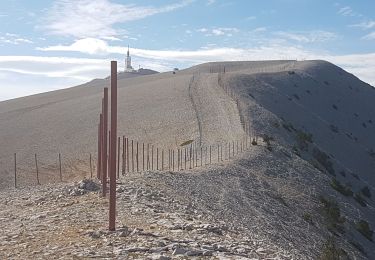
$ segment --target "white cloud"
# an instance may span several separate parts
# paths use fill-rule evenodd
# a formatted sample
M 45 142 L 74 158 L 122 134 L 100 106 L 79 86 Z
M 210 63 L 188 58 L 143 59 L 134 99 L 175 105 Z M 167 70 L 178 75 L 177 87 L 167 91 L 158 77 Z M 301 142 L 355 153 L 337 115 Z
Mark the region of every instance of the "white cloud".
M 38 50 L 47 51 L 72 51 L 85 53 L 90 54 L 97 54 L 101 55 L 109 53 L 108 52 L 109 48 L 108 44 L 104 40 L 92 38 L 84 38 L 86 39 L 81 39 L 77 40 L 72 44 L 68 46 L 61 45 L 53 46 L 42 48 L 37 48 Z
M 266 27 L 260 27 L 256 28 L 250 32 L 255 33 L 263 32 L 267 31 L 267 28 Z
M 362 38 L 362 39 L 369 40 L 375 40 L 375 31 L 373 32 L 372 32 L 368 34 L 363 37 Z
M 207 5 L 211 5 L 215 3 L 217 1 L 215 0 L 208 0 L 207 3 Z
M 149 68 L 161 71 L 166 71 L 176 67 L 182 68 L 205 62 L 218 61 L 263 60 L 296 59 L 321 59 L 329 61 L 341 67 L 354 74 L 361 79 L 375 86 L 375 53 L 346 55 L 333 55 L 309 51 L 300 47 L 287 46 L 274 44 L 257 48 L 221 48 L 214 45 L 208 45 L 203 48 L 195 50 L 166 50 L 130 49 L 135 69 L 140 65 L 144 68 Z M 0 74 L 3 86 L 19 86 L 21 90 L 7 90 L 7 94 L 2 86 L 0 94 L 0 99 L 4 99 L 34 93 L 81 84 L 94 78 L 102 78 L 109 75 L 109 59 L 91 59 L 56 57 L 14 56 L 0 56 Z M 105 45 L 101 43 L 90 51 L 94 50 L 120 57 L 119 70 L 123 69 L 123 55 L 128 47 L 116 46 L 110 46 L 103 41 Z M 74 45 L 75 51 L 87 52 L 85 45 Z M 67 52 L 69 46 L 65 46 Z
M 206 34 L 204 35 L 206 36 L 233 36 L 233 33 L 238 33 L 240 30 L 237 28 L 224 27 L 221 27 L 217 28 L 210 29 L 206 28 L 201 28 L 196 31 Z
M 367 21 L 366 21 L 358 24 L 350 25 L 350 27 L 358 27 L 364 29 L 364 30 L 369 29 L 375 28 L 375 21 L 371 20 Z
M 33 42 L 32 40 L 22 37 L 17 34 L 10 33 L 6 33 L 2 35 L 0 35 L 0 43 L 10 44 L 14 45 L 18 45 L 23 43 L 32 44 Z
M 276 32 L 275 35 L 291 40 L 297 41 L 298 42 L 308 43 L 323 42 L 335 39 L 337 36 L 336 34 L 331 32 L 318 30 L 317 31 L 297 32 L 283 32 L 285 31 Z
M 246 17 L 246 20 L 255 20 L 256 18 L 256 16 L 250 16 Z
M 340 14 L 344 16 L 354 16 L 354 13 L 351 7 L 347 6 L 340 8 L 338 12 Z
M 47 15 L 43 21 L 44 26 L 40 26 L 52 34 L 66 36 L 72 36 L 76 38 L 100 37 L 111 37 L 119 35 L 121 33 L 113 27 L 115 24 L 142 19 L 143 18 L 161 13 L 169 12 L 186 6 L 194 0 L 184 0 L 181 2 L 160 7 L 138 6 L 133 4 L 129 5 L 124 5 L 110 2 L 109 0 L 98 0 L 94 1 L 88 0 L 57 0 L 52 6 Z

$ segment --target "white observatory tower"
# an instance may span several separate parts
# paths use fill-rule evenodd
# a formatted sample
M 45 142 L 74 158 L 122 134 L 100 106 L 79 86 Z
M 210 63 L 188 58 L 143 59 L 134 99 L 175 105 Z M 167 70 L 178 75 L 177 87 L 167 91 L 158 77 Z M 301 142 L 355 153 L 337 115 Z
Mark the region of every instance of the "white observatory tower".
M 126 58 L 125 63 L 125 72 L 133 72 L 134 70 L 131 64 L 131 58 L 129 50 L 129 46 L 128 44 L 128 49 Z

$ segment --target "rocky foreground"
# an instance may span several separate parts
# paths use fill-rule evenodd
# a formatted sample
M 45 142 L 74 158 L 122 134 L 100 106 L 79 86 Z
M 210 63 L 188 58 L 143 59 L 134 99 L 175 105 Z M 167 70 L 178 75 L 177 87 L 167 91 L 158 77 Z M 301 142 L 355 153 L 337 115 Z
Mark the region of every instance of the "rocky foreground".
M 107 232 L 108 204 L 108 199 L 100 197 L 100 187 L 97 183 L 87 180 L 77 183 L 65 184 L 57 184 L 13 190 L 0 191 L 0 259 L 85 259 L 89 258 L 144 259 L 184 259 L 194 257 L 198 259 L 288 259 L 293 258 L 290 254 L 251 235 L 240 228 L 215 219 L 207 213 L 200 210 L 186 200 L 168 196 L 161 187 L 154 189 L 155 185 L 150 185 L 147 180 L 153 173 L 148 173 L 141 175 L 124 177 L 117 187 L 117 232 Z

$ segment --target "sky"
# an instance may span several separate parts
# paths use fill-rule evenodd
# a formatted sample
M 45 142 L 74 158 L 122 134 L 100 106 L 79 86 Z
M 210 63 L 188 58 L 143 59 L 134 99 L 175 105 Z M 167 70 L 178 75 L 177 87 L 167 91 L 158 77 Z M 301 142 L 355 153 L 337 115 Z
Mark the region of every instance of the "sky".
M 0 0 L 0 100 L 4 100 L 78 85 L 96 78 L 104 78 L 110 74 L 110 60 L 118 60 L 119 70 L 123 70 L 126 51 L 129 44 L 134 68 L 148 68 L 162 72 L 171 70 L 176 67 L 181 69 L 204 62 L 215 61 L 292 59 L 302 60 L 317 59 L 327 60 L 343 68 L 368 83 L 375 86 L 375 0 L 369 0 L 235 0 L 139 0 L 135 1 L 119 0 L 58 0 L 52 1 Z

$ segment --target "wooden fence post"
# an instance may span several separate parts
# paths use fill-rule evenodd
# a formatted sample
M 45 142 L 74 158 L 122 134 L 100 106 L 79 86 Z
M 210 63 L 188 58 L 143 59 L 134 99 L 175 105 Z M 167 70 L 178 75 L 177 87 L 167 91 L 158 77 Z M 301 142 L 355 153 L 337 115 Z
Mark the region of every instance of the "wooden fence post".
M 152 150 L 151 155 L 151 169 L 153 172 L 154 168 L 154 147 L 152 144 L 151 149 L 152 149 L 151 152 Z
M 61 183 L 62 181 L 62 172 L 61 159 L 61 155 L 59 152 L 59 165 L 60 179 Z
M 38 164 L 37 159 L 37 155 L 35 152 L 35 160 L 36 172 L 37 184 L 40 185 L 39 174 Z
M 131 147 L 132 161 L 132 173 L 134 173 L 134 151 L 133 140 L 131 140 Z
M 209 154 L 210 158 L 209 156 L 210 160 L 210 166 L 212 162 L 211 159 L 211 146 L 210 144 Z
M 156 151 L 157 153 L 157 154 L 156 158 L 157 156 L 156 160 L 157 158 L 156 163 L 157 163 L 156 168 L 157 172 L 159 169 L 159 149 L 158 146 Z
M 137 172 L 139 172 L 139 144 L 137 140 L 136 156 L 136 164 Z
M 149 153 L 150 149 L 150 144 L 147 144 L 147 160 L 146 164 L 147 166 L 147 170 L 149 170 L 150 161 L 150 157 Z
M 90 164 L 90 176 L 91 180 L 93 176 L 92 165 L 92 157 L 91 152 L 89 158 L 90 156 L 89 160 L 90 158 L 89 166 Z
M 14 154 L 14 183 L 16 189 L 17 187 L 17 156 L 15 152 Z
M 142 170 L 145 171 L 145 147 L 144 142 L 142 148 L 143 146 L 142 150 L 143 149 L 142 155 L 142 159 L 143 165 L 142 163 L 143 167 L 142 165 Z
M 119 179 L 120 167 L 120 149 L 121 147 L 120 142 L 121 140 L 119 136 L 117 139 L 117 179 Z

